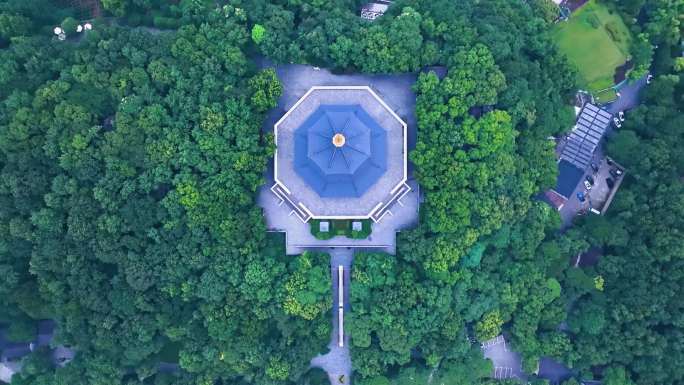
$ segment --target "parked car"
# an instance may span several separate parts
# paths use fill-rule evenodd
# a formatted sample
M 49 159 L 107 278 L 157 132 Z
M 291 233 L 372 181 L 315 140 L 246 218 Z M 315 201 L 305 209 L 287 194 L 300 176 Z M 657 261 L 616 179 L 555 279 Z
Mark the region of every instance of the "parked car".
M 618 117 L 620 121 L 625 121 L 624 113 L 623 111 L 619 111 L 618 113 Z
M 591 167 L 594 173 L 598 172 L 599 170 L 599 168 L 597 164 L 593 162 L 591 163 Z
M 653 78 L 653 75 L 649 74 L 648 73 L 646 80 L 646 84 L 650 84 Z
M 584 180 L 584 185 L 587 190 L 591 190 L 592 186 L 587 180 Z
M 582 192 L 578 192 L 577 195 L 577 197 L 580 202 L 584 202 L 585 200 L 585 194 Z
M 612 166 L 613 164 L 613 162 L 610 158 L 606 158 L 606 161 L 609 166 Z
M 587 175 L 586 178 L 585 178 L 588 183 L 593 186 L 594 184 L 594 179 L 591 175 Z
M 621 121 L 616 117 L 614 117 L 613 120 L 614 125 L 618 128 L 622 127 L 621 126 Z
M 610 178 L 606 178 L 606 184 L 610 190 L 611 189 L 614 187 L 615 183 L 614 179 Z
M 623 174 L 623 171 L 617 168 L 612 168 L 610 171 L 610 173 L 613 177 L 617 179 L 618 178 Z

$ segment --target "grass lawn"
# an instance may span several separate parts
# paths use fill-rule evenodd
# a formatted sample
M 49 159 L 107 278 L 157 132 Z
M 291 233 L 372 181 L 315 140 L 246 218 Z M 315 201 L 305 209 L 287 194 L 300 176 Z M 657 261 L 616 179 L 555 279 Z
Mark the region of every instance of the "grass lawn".
M 611 13 L 608 7 L 591 0 L 573 14 L 568 21 L 558 23 L 554 28 L 554 36 L 561 50 L 578 69 L 582 86 L 590 91 L 597 91 L 614 85 L 613 79 L 615 68 L 625 63 L 628 57 L 631 40 L 631 34 L 619 15 L 615 12 Z

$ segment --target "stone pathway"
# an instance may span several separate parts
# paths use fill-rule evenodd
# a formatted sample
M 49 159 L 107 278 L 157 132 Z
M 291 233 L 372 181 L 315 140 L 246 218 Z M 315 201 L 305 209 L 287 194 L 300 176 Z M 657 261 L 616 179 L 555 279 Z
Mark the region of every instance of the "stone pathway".
M 344 291 L 343 295 L 345 316 L 349 310 L 349 297 L 350 271 L 353 260 L 353 250 L 345 248 L 334 248 L 320 251 L 326 251 L 331 255 L 332 293 L 333 298 L 332 321 L 333 325 L 330 342 L 328 346 L 330 350 L 327 354 L 315 356 L 311 361 L 311 366 L 321 368 L 327 372 L 331 385 L 344 384 L 350 384 L 352 369 L 349 347 L 349 339 L 347 334 L 344 335 L 344 347 L 339 347 L 338 342 L 338 332 L 339 328 L 338 319 L 338 266 L 342 265 L 344 269 Z

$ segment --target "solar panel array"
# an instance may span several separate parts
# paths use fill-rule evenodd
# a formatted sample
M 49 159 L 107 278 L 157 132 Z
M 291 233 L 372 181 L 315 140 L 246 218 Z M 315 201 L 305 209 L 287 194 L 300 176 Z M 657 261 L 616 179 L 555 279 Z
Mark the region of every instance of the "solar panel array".
M 569 162 L 583 170 L 590 164 L 593 154 L 603 136 L 611 121 L 612 115 L 606 111 L 592 104 L 586 103 L 578 118 L 575 126 L 570 134 L 562 151 L 561 158 Z

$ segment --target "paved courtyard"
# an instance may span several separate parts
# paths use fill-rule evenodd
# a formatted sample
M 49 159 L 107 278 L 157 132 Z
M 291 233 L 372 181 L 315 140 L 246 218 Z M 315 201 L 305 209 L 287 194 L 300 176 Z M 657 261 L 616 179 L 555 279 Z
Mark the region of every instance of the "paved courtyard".
M 263 58 L 260 63 L 260 67 L 274 67 L 278 77 L 283 85 L 283 94 L 279 99 L 277 107 L 270 111 L 262 129 L 266 132 L 272 132 L 274 124 L 313 86 L 365 85 L 370 87 L 408 126 L 407 136 L 408 150 L 415 148 L 416 138 L 416 122 L 415 113 L 416 95 L 411 88 L 417 79 L 417 74 L 379 75 L 345 74 L 334 74 L 326 69 L 296 64 L 274 65 Z M 412 168 L 409 163 L 409 174 Z M 440 68 L 434 69 L 440 73 Z
M 418 224 L 419 196 L 419 186 L 415 180 L 410 180 L 406 183 L 411 187 L 411 191 L 407 194 L 390 209 L 391 214 L 386 215 L 380 222 L 372 224 L 372 233 L 367 239 L 352 239 L 342 236 L 338 236 L 328 240 L 319 240 L 312 236 L 309 223 L 304 223 L 295 215 L 291 213 L 291 209 L 285 204 L 279 204 L 280 200 L 269 189 L 273 179 L 269 179 L 265 185 L 260 188 L 258 199 L 258 203 L 263 209 L 268 231 L 286 231 L 286 254 L 291 255 L 300 254 L 308 248 L 328 248 L 332 247 L 374 249 L 392 254 L 396 252 L 396 232 L 413 227 Z

